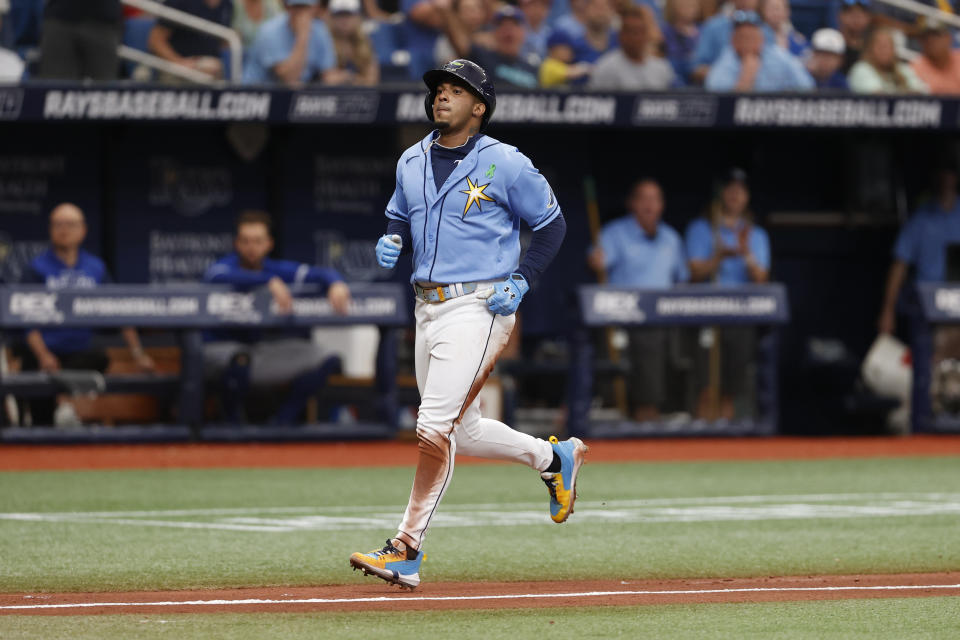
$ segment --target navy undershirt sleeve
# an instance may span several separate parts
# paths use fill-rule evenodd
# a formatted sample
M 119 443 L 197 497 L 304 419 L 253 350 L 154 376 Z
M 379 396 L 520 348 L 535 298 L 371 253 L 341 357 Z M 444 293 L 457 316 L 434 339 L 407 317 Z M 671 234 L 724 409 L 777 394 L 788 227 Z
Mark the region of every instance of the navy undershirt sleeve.
M 518 268 L 518 272 L 524 277 L 532 288 L 558 252 L 566 233 L 566 224 L 562 212 L 555 219 L 545 226 L 533 232 L 532 240 L 522 261 Z
M 410 227 L 408 222 L 394 219 L 388 219 L 387 231 L 387 235 L 399 235 L 402 241 L 401 256 L 412 251 L 412 237 Z

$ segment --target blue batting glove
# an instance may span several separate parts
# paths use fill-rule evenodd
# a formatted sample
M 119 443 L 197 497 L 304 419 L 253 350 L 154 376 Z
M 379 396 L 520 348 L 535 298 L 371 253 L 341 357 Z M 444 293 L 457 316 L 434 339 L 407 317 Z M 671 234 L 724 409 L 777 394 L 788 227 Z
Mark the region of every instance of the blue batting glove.
M 378 264 L 382 267 L 392 269 L 397 263 L 402 247 L 402 238 L 398 235 L 385 235 L 380 238 L 376 246 L 376 256 Z
M 479 297 L 486 298 L 488 307 L 492 313 L 506 316 L 515 313 L 524 295 L 530 288 L 525 278 L 520 273 L 513 273 L 503 282 L 495 284 L 492 288 L 480 294 Z

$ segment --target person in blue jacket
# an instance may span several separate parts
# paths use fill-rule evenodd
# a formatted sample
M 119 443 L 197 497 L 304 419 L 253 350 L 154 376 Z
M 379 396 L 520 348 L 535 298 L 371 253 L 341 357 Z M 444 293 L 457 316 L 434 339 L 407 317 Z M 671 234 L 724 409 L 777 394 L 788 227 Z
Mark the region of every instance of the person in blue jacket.
M 51 290 L 79 288 L 87 289 L 111 282 L 110 275 L 102 259 L 81 248 L 88 232 L 83 210 L 71 203 L 61 203 L 51 211 L 49 222 L 50 248 L 31 261 L 21 278 L 21 283 L 42 285 Z M 87 327 L 33 329 L 27 332 L 24 344 L 17 345 L 16 350 L 25 371 L 36 370 L 55 373 L 63 369 L 73 369 L 105 371 L 109 363 L 105 348 L 93 344 L 94 331 Z M 30 402 L 32 425 L 76 426 L 80 422 L 71 402 L 63 397 L 56 404 L 52 398 L 39 398 Z M 136 329 L 128 326 L 122 330 L 123 337 L 130 350 L 133 361 L 141 371 L 150 372 L 155 369 L 154 362 L 142 347 Z
M 232 329 L 208 332 L 204 352 L 206 378 L 220 381 L 225 418 L 231 422 L 243 422 L 243 402 L 249 387 L 262 388 L 289 387 L 286 397 L 271 419 L 271 423 L 282 425 L 295 423 L 304 408 L 308 399 L 323 387 L 329 375 L 340 370 L 339 357 L 328 355 L 322 347 L 305 338 L 284 332 L 268 334 L 257 330 Z M 204 275 L 204 282 L 229 284 L 239 291 L 250 291 L 263 286 L 269 290 L 279 313 L 291 313 L 293 305 L 292 290 L 305 283 L 315 283 L 327 286 L 326 294 L 334 311 L 343 314 L 347 312 L 350 300 L 349 288 L 335 270 L 284 260 L 275 260 L 268 257 L 274 246 L 270 217 L 263 212 L 249 211 L 241 214 L 236 223 L 235 251 L 210 265 Z

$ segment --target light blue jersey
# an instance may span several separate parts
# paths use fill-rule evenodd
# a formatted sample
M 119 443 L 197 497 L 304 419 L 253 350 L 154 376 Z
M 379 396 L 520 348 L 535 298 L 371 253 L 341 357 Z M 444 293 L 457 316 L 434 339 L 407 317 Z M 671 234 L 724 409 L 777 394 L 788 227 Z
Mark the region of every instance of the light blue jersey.
M 413 275 L 411 281 L 447 284 L 451 283 L 502 280 L 518 268 L 520 254 L 519 231 L 521 218 L 535 231 L 545 226 L 562 214 L 548 181 L 517 148 L 481 134 L 473 148 L 451 173 L 443 185 L 435 185 L 430 153 L 439 132 L 435 131 L 404 152 L 397 164 L 396 189 L 386 208 L 386 217 L 409 223 L 413 245 Z
M 916 280 L 920 282 L 938 282 L 946 279 L 947 255 L 949 245 L 960 244 L 960 198 L 951 210 L 945 211 L 936 203 L 929 203 L 920 207 L 908 221 L 898 235 L 894 249 L 894 258 L 916 267 Z
M 280 81 L 274 72 L 274 67 L 288 58 L 292 53 L 295 45 L 296 37 L 289 25 L 289 16 L 285 13 L 281 13 L 268 20 L 258 29 L 256 37 L 247 55 L 247 61 L 244 68 L 243 81 L 248 84 L 261 84 Z M 306 84 L 313 81 L 323 72 L 336 66 L 336 54 L 331 35 L 325 23 L 320 20 L 313 20 L 307 54 L 307 58 L 299 79 Z
M 721 225 L 716 229 L 704 218 L 698 218 L 690 223 L 686 231 L 687 256 L 691 260 L 709 261 L 717 250 L 715 244 L 718 239 L 725 248 L 733 249 L 739 247 L 740 237 L 749 223 L 741 219 L 734 229 Z M 715 280 L 718 284 L 733 285 L 747 284 L 751 281 L 745 258 L 740 256 L 733 256 L 722 259 Z M 750 252 L 758 264 L 767 271 L 771 268 L 771 253 L 769 237 L 765 230 L 755 225 L 749 225 L 747 240 Z
M 600 233 L 599 243 L 603 250 L 610 284 L 646 288 L 668 288 L 679 282 L 685 282 L 690 279 L 680 234 L 668 224 L 659 222 L 654 236 L 648 236 L 631 213 L 607 223 Z

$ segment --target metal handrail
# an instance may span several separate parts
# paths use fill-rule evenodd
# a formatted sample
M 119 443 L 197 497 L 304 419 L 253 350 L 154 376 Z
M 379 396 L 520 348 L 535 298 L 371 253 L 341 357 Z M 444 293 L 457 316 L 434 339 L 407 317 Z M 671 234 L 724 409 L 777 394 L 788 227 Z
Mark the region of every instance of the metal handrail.
M 876 0 L 878 3 L 906 10 L 916 14 L 934 18 L 945 24 L 956 28 L 960 28 L 960 17 L 940 10 L 913 0 Z
M 118 55 L 122 58 L 150 67 L 169 74 L 177 76 L 198 84 L 214 84 L 220 82 L 217 78 L 210 74 L 177 64 L 155 55 L 121 44 L 118 48 Z
M 161 3 L 154 0 L 120 0 L 125 5 L 140 9 L 157 17 L 166 19 L 192 29 L 212 35 L 226 41 L 230 50 L 231 65 L 230 76 L 231 82 L 240 83 L 242 76 L 242 42 L 236 31 L 232 29 L 179 10 L 168 7 Z M 176 74 L 190 79 L 181 68 L 177 65 Z M 139 60 L 151 66 L 157 61 L 147 62 L 143 59 Z M 209 80 L 194 80 L 202 83 Z

